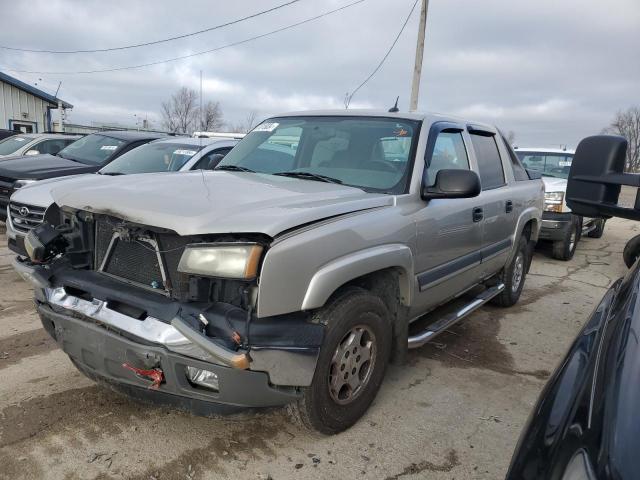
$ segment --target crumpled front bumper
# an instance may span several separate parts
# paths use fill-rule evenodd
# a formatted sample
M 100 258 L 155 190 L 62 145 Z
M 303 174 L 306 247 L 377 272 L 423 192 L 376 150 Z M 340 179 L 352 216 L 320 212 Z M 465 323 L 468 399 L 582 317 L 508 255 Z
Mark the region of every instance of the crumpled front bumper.
M 539 240 L 561 240 L 565 238 L 566 233 L 572 226 L 573 217 L 571 213 L 557 213 L 544 211 L 542 217 L 542 224 L 539 236 Z
M 98 273 L 85 271 L 57 272 L 55 276 L 45 267 L 35 266 L 16 258 L 13 265 L 19 273 L 34 286 L 36 302 L 44 327 L 80 369 L 90 376 L 101 379 L 113 384 L 135 388 L 149 387 L 150 381 L 123 367 L 125 363 L 140 368 L 160 368 L 164 373 L 164 381 L 155 393 L 179 397 L 187 404 L 197 401 L 249 407 L 260 407 L 286 404 L 301 395 L 298 387 L 307 387 L 312 381 L 319 352 L 322 333 L 318 336 L 320 326 L 295 321 L 295 327 L 306 333 L 302 342 L 291 342 L 287 345 L 274 340 L 273 345 L 263 342 L 253 343 L 246 349 L 231 349 L 222 342 L 217 341 L 192 328 L 182 315 L 186 305 L 171 305 L 177 303 L 155 293 L 141 292 L 131 295 L 132 287 L 110 278 L 100 278 L 100 284 L 91 281 Z M 186 366 L 214 372 L 219 378 L 219 390 L 215 392 L 190 384 L 186 374 Z M 150 303 L 148 312 L 163 311 L 174 316 L 173 320 L 161 319 L 148 314 L 141 318 L 135 318 L 116 306 L 125 303 L 133 305 L 144 303 L 148 296 L 147 302 L 161 302 L 157 309 Z M 245 355 L 248 361 L 246 365 L 232 361 Z M 261 330 L 268 329 L 269 324 L 256 327 L 259 340 Z M 83 293 L 77 289 L 78 284 L 85 287 Z M 265 319 L 271 323 L 278 320 Z M 255 319 L 256 324 L 264 319 Z

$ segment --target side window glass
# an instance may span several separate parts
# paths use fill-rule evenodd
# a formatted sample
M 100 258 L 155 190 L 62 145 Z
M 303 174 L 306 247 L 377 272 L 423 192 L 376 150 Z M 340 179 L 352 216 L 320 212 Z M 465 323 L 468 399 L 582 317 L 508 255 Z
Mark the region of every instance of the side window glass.
M 430 159 L 428 159 L 427 165 L 427 171 L 429 186 L 434 186 L 438 171 L 445 169 L 469 169 L 469 161 L 463 138 L 461 132 L 448 132 L 444 131 L 439 133 L 435 143 L 434 149 Z
M 477 159 L 482 189 L 485 190 L 496 188 L 504 185 L 505 181 L 501 158 L 496 143 L 495 136 L 491 135 L 490 136 L 474 134 L 470 134 Z
M 502 139 L 511 161 L 515 180 L 518 181 L 525 181 L 530 179 L 524 167 L 504 136 L 501 136 Z
M 226 155 L 232 148 L 220 148 L 222 149 L 217 149 L 210 152 L 206 154 L 199 160 L 196 163 L 190 170 L 209 169 L 209 163 L 211 159 L 214 155 Z

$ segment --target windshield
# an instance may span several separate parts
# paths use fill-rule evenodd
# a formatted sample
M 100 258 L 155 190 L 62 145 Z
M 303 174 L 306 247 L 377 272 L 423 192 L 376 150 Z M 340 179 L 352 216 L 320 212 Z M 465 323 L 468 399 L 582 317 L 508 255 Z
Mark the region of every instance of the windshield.
M 395 194 L 406 193 L 411 174 L 413 154 L 418 137 L 420 122 L 410 120 L 369 117 L 328 116 L 324 117 L 287 117 L 275 118 L 262 123 L 244 138 L 220 163 L 216 169 L 270 174 L 283 174 L 306 181 L 328 181 L 361 188 L 366 191 Z
M 567 179 L 573 158 L 573 153 L 534 152 L 528 151 L 516 151 L 517 154 L 526 169 L 539 172 L 544 176 L 554 177 Z
M 151 143 L 143 145 L 123 154 L 101 170 L 100 173 L 105 174 L 126 174 L 177 171 L 181 169 L 202 147 L 198 145 L 170 143 L 163 142 L 161 143 Z
M 59 152 L 58 156 L 90 165 L 103 165 L 125 142 L 120 140 L 99 134 L 93 134 L 82 138 L 70 144 Z
M 0 142 L 0 155 L 9 155 L 14 153 L 29 142 L 33 140 L 33 137 L 21 136 L 13 136 L 7 138 Z

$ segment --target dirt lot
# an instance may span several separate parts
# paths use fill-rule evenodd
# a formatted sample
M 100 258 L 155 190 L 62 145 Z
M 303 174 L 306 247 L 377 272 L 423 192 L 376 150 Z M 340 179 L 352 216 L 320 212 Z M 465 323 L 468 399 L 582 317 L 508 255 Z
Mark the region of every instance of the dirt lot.
M 202 479 L 225 478 L 260 479 L 312 478 L 429 479 L 495 479 L 503 477 L 520 430 L 544 382 L 609 284 L 626 271 L 620 255 L 626 241 L 640 229 L 634 222 L 611 219 L 602 240 L 583 239 L 572 262 L 553 261 L 544 250 L 537 252 L 520 303 L 511 309 L 484 308 L 434 342 L 411 354 L 407 367 L 390 369 L 380 394 L 365 418 L 349 431 L 333 437 L 321 437 L 297 430 L 280 410 L 215 418 L 201 418 L 135 403 L 93 384 L 79 373 L 43 331 L 31 304 L 29 287 L 11 270 L 9 250 L 0 246 L 0 478 L 14 479 Z M 0 245 L 6 245 L 4 225 L 0 224 Z

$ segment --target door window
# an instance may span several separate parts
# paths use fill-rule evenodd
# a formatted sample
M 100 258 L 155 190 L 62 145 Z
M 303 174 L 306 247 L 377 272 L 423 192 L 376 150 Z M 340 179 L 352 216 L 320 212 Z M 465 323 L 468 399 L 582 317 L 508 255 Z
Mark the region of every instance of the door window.
M 66 146 L 71 142 L 63 139 L 53 139 L 51 140 L 46 140 L 35 145 L 32 149 L 37 150 L 41 154 L 48 154 L 55 155 Z
M 191 169 L 194 170 L 205 169 L 209 169 L 209 163 L 211 159 L 214 155 L 225 155 L 232 149 L 229 147 L 225 148 L 222 148 L 214 150 L 206 154 L 199 160 L 196 163 Z
M 487 190 L 500 187 L 505 185 L 505 181 L 501 158 L 497 146 L 494 135 L 488 135 L 470 134 L 477 159 L 482 189 Z
M 428 178 L 428 186 L 434 186 L 438 171 L 446 169 L 470 169 L 469 164 L 468 157 L 463 138 L 461 132 L 451 132 L 443 131 L 438 134 L 432 155 L 428 162 L 427 172 Z

